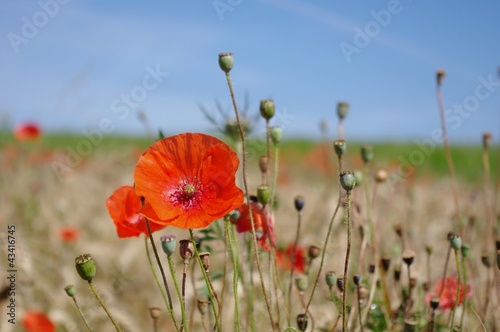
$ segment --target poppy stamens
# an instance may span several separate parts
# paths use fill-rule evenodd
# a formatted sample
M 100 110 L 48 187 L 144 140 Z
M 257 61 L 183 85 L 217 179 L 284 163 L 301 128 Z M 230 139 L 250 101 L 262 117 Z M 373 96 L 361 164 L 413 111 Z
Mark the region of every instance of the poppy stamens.
M 203 188 L 199 180 L 196 178 L 191 181 L 186 179 L 181 180 L 177 187 L 174 191 L 170 196 L 170 201 L 175 205 L 180 206 L 184 209 L 188 209 L 194 207 L 198 203 L 202 193 Z

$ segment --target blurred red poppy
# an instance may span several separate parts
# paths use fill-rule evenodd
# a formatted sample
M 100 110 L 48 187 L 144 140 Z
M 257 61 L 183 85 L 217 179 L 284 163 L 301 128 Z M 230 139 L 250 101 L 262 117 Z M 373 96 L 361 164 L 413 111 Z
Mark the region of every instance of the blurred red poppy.
M 14 137 L 19 141 L 34 141 L 38 139 L 41 135 L 41 131 L 38 125 L 37 125 L 33 123 L 25 123 L 17 126 L 14 130 Z
M 28 332 L 52 332 L 56 331 L 56 327 L 47 316 L 47 315 L 42 312 L 34 311 L 26 311 L 23 316 L 22 323 L 25 328 Z
M 268 243 L 268 238 L 272 246 L 276 246 L 274 234 L 274 225 L 271 216 L 267 212 L 262 210 L 259 204 L 251 202 L 251 210 L 257 239 L 262 248 L 268 251 L 271 249 Z M 240 214 L 239 218 L 234 222 L 238 233 L 247 232 L 251 232 L 252 228 L 250 216 L 250 209 L 248 204 L 244 203 L 237 209 Z
M 160 224 L 182 228 L 202 228 L 229 213 L 243 202 L 243 193 L 235 184 L 235 174 L 238 168 L 239 160 L 236 154 L 228 145 L 216 138 L 205 134 L 185 133 L 160 140 L 148 148 L 141 156 L 136 167 L 134 175 L 137 195 L 144 197 L 147 202 L 141 210 L 141 214 Z
M 80 235 L 80 232 L 78 228 L 69 226 L 66 226 L 60 229 L 59 228 L 58 234 L 59 238 L 64 242 L 69 243 L 77 241 Z
M 433 296 L 438 296 L 442 293 L 439 303 L 439 308 L 445 310 L 454 308 L 457 297 L 458 279 L 455 277 L 450 277 L 438 280 L 435 285 L 434 290 L 426 294 L 425 301 L 428 305 Z M 460 293 L 458 301 L 459 305 L 463 303 L 464 298 L 470 298 L 472 295 L 471 286 L 468 284 L 460 284 Z
M 144 217 L 139 212 L 142 206 L 140 198 L 135 193 L 134 187 L 130 186 L 123 186 L 119 188 L 107 199 L 106 204 L 109 213 L 115 224 L 117 234 L 119 238 L 136 237 L 142 234 L 148 235 L 147 228 Z M 151 233 L 162 229 L 166 226 L 158 224 L 150 220 Z
M 294 245 L 292 242 L 288 247 L 284 248 L 278 248 L 276 251 L 276 257 L 278 266 L 285 271 L 289 271 L 292 267 L 293 263 L 294 272 L 305 273 L 306 266 L 306 262 L 305 249 L 299 246 L 297 246 L 295 254 L 295 259 L 293 259 Z

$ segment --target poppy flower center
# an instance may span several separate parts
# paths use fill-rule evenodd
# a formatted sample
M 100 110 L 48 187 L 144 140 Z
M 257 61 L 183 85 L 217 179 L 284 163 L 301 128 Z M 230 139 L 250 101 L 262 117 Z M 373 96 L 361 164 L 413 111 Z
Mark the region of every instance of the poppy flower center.
M 196 178 L 192 180 L 182 179 L 176 188 L 170 196 L 170 200 L 175 206 L 180 206 L 184 209 L 192 208 L 196 205 L 201 197 L 202 193 L 202 185 L 199 180 Z

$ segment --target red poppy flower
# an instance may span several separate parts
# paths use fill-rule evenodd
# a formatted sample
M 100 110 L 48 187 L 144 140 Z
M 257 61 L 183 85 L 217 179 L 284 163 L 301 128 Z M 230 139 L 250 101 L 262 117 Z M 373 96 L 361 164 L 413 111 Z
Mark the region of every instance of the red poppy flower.
M 297 246 L 295 254 L 295 259 L 293 260 L 294 243 L 292 243 L 287 247 L 276 250 L 276 256 L 277 262 L 279 267 L 285 271 L 289 271 L 292 267 L 293 263 L 295 273 L 296 272 L 305 273 L 306 265 L 306 260 L 305 251 L 303 247 Z
M 28 311 L 24 313 L 22 321 L 23 325 L 28 332 L 55 332 L 56 328 L 49 318 L 43 312 L 33 311 Z
M 130 186 L 123 186 L 119 188 L 107 199 L 106 204 L 109 213 L 114 222 L 116 228 L 117 234 L 119 238 L 136 237 L 143 233 L 148 236 L 147 227 L 143 216 L 138 213 L 142 206 L 140 198 L 135 193 L 134 187 Z M 160 225 L 150 220 L 151 233 L 164 228 L 166 225 Z
M 34 141 L 38 139 L 40 137 L 41 133 L 39 126 L 33 123 L 23 123 L 25 124 L 18 125 L 14 130 L 14 137 L 19 141 Z
M 439 279 L 436 283 L 433 291 L 428 293 L 425 298 L 425 302 L 429 304 L 432 297 L 440 295 L 441 291 L 443 291 L 439 302 L 439 307 L 444 310 L 450 309 L 454 308 L 457 297 L 458 279 L 455 277 L 450 277 L 443 279 Z M 460 287 L 460 294 L 458 302 L 459 306 L 463 302 L 464 298 L 470 298 L 472 295 L 471 286 L 468 284 L 462 284 Z
M 79 229 L 69 226 L 67 226 L 60 229 L 59 230 L 58 235 L 60 239 L 64 242 L 69 243 L 77 241 L 80 235 Z
M 274 234 L 274 227 L 273 222 L 271 216 L 267 212 L 262 210 L 259 204 L 251 202 L 251 208 L 257 240 L 263 249 L 269 251 L 270 249 L 267 240 L 269 239 L 272 246 L 276 246 Z M 250 215 L 249 210 L 249 206 L 246 202 L 238 208 L 240 215 L 239 219 L 235 221 L 236 227 L 238 233 L 246 232 L 250 232 L 252 229 Z
M 185 133 L 160 140 L 148 148 L 141 156 L 136 167 L 134 175 L 137 195 L 145 197 L 147 202 L 140 211 L 143 215 L 163 225 L 174 226 L 181 228 L 202 228 L 207 226 L 212 222 L 222 217 L 240 205 L 243 201 L 243 193 L 235 184 L 235 174 L 238 168 L 239 160 L 236 154 L 228 145 L 216 138 L 205 134 Z

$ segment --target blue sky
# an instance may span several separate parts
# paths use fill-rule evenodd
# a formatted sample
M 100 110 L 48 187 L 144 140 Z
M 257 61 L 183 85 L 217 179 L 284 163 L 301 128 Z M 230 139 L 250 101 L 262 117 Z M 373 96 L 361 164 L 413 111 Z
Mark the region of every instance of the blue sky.
M 352 108 L 345 122 L 345 137 L 360 140 L 387 139 L 428 139 L 440 125 L 435 93 L 435 70 L 443 67 L 448 73 L 443 86 L 444 101 L 449 112 L 449 134 L 454 141 L 479 142 L 482 131 L 491 131 L 496 137 L 500 127 L 500 83 L 497 71 L 500 61 L 500 2 L 493 0 L 480 1 L 429 1 L 403 0 L 352 2 L 342 1 L 257 0 L 175 1 L 113 1 L 43 0 L 38 1 L 0 1 L 0 8 L 0 96 L 0 115 L 13 125 L 28 120 L 37 121 L 45 130 L 81 132 L 98 128 L 103 119 L 109 120 L 108 132 L 115 134 L 143 134 L 145 130 L 135 115 L 140 110 L 145 110 L 152 126 L 173 134 L 185 131 L 209 132 L 212 128 L 200 112 L 199 103 L 216 114 L 216 100 L 229 112 L 231 104 L 224 76 L 218 67 L 218 53 L 232 51 L 235 57 L 235 67 L 231 73 L 237 98 L 242 104 L 246 93 L 249 98 L 250 111 L 257 113 L 260 99 L 273 98 L 281 117 L 272 121 L 284 128 L 285 137 L 300 136 L 319 137 L 319 121 L 328 120 L 332 136 L 336 126 L 335 106 L 338 101 L 348 101 Z M 137 98 L 127 105 L 122 98 L 134 91 Z M 156 71 L 156 80 L 150 74 Z

